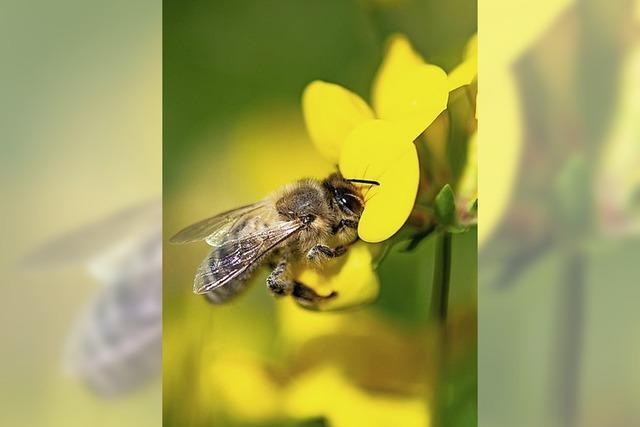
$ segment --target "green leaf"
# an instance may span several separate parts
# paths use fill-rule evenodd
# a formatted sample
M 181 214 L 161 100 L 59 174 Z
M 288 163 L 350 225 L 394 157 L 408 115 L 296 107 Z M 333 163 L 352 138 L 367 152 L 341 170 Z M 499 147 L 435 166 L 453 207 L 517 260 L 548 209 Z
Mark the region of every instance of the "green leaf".
M 441 226 L 446 227 L 455 225 L 455 218 L 456 210 L 454 193 L 449 184 L 446 184 L 437 195 L 435 199 L 435 212 L 438 223 Z

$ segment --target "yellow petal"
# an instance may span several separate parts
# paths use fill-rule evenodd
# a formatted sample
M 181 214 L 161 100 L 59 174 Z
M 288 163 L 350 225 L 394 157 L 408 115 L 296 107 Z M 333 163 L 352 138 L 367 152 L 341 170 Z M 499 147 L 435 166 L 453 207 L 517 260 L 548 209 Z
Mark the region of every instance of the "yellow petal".
M 321 81 L 314 81 L 307 86 L 303 94 L 302 104 L 304 117 L 309 135 L 318 149 L 325 157 L 334 162 L 338 160 L 341 146 L 348 133 L 361 123 L 374 117 L 371 108 L 357 95 L 338 85 Z
M 516 181 L 523 143 L 521 134 L 522 130 L 521 113 L 518 96 L 516 79 L 510 68 L 498 67 L 493 67 L 492 73 L 484 73 L 481 83 L 483 93 L 491 95 L 477 98 L 482 101 L 482 108 L 477 109 L 482 111 L 482 130 L 479 134 L 480 148 L 478 152 L 478 164 L 484 165 L 478 169 L 478 193 L 482 195 L 482 205 L 479 209 L 478 226 L 478 245 L 482 246 L 499 226 L 508 207 L 514 185 Z
M 340 172 L 347 178 L 355 178 L 375 180 L 379 182 L 380 186 L 373 186 L 366 190 L 365 205 L 358 227 L 358 236 L 366 242 L 380 242 L 389 238 L 399 230 L 408 218 L 413 208 L 418 187 L 419 175 L 419 165 L 416 149 L 411 139 L 407 137 L 403 129 L 395 123 L 379 120 L 372 120 L 357 127 L 348 137 L 344 144 L 339 163 Z
M 386 55 L 374 81 L 372 97 L 374 108 L 378 117 L 386 120 L 397 122 L 405 128 L 410 138 L 414 139 L 428 127 L 433 121 L 446 107 L 448 99 L 448 82 L 446 73 L 440 68 L 434 65 L 426 64 L 422 58 L 414 51 L 406 37 L 398 35 L 392 38 Z
M 454 90 L 462 86 L 470 84 L 476 78 L 477 72 L 477 35 L 474 35 L 469 41 L 465 49 L 464 60 L 453 70 L 451 72 L 448 77 L 450 91 Z
M 340 258 L 329 261 L 329 264 L 320 269 L 305 268 L 296 275 L 296 279 L 308 286 L 321 295 L 330 295 L 333 291 L 337 292 L 337 296 L 322 305 L 321 310 L 334 310 L 361 305 L 371 302 L 377 297 L 379 290 L 379 280 L 372 267 L 373 255 L 370 246 L 362 242 L 358 242 L 349 248 L 347 254 Z

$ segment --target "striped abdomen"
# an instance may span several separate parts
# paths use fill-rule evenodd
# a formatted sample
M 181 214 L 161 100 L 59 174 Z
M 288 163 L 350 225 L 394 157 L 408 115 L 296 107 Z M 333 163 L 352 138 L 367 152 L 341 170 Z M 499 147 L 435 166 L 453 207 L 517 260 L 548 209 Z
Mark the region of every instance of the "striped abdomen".
M 206 286 L 207 282 L 212 285 L 213 289 L 204 293 L 207 300 L 212 303 L 217 304 L 225 303 L 243 291 L 247 286 L 251 277 L 257 268 L 261 266 L 270 257 L 271 251 L 265 251 L 269 244 L 260 233 L 267 228 L 268 224 L 260 217 L 253 217 L 242 220 L 230 230 L 223 243 L 215 247 L 201 265 L 196 275 L 196 285 L 201 280 L 200 286 Z

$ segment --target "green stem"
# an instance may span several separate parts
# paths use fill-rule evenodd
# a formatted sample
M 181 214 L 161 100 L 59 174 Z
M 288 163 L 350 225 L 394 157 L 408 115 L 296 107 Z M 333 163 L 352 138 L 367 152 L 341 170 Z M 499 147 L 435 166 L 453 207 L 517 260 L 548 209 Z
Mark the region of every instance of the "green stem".
M 564 283 L 559 286 L 560 297 L 559 306 L 558 332 L 556 348 L 560 349 L 556 360 L 554 376 L 555 380 L 554 388 L 557 395 L 555 401 L 558 418 L 561 424 L 568 427 L 578 426 L 578 404 L 584 328 L 584 310 L 586 295 L 586 272 L 584 254 L 578 249 L 570 249 L 566 255 Z
M 432 324 L 436 326 L 431 354 L 433 359 L 433 368 L 430 377 L 432 388 L 428 398 L 429 411 L 432 416 L 430 425 L 439 427 L 447 425 L 447 394 L 446 390 L 448 374 L 448 349 L 447 326 L 448 301 L 450 282 L 452 250 L 452 238 L 450 232 L 439 232 L 436 236 L 436 244 L 434 262 L 434 269 L 429 316 Z
M 442 326 L 446 323 L 448 307 L 448 298 L 450 282 L 451 264 L 451 234 L 448 232 L 442 232 L 437 235 L 436 247 L 434 263 L 434 270 L 430 310 L 430 316 L 432 320 L 436 321 Z

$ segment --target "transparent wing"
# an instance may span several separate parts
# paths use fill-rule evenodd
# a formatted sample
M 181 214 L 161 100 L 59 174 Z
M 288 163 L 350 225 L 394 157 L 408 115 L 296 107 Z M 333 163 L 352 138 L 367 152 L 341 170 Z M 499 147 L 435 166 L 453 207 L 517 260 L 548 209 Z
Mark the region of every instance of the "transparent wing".
M 19 268 L 27 272 L 45 271 L 66 266 L 93 261 L 96 257 L 100 257 L 113 250 L 115 251 L 127 245 L 136 245 L 139 240 L 150 232 L 154 232 L 161 229 L 162 219 L 162 209 L 160 200 L 153 200 L 136 205 L 110 215 L 100 220 L 77 228 L 45 243 L 24 256 L 20 261 Z
M 201 264 L 196 273 L 194 284 L 194 292 L 199 295 L 223 286 L 235 279 L 241 277 L 243 273 L 251 271 L 268 253 L 294 235 L 304 226 L 301 221 L 276 221 L 265 228 L 243 236 L 237 239 L 225 241 L 215 247 Z
M 183 229 L 170 238 L 170 242 L 180 244 L 189 243 L 206 239 L 208 244 L 211 241 L 216 239 L 209 239 L 210 236 L 224 234 L 240 219 L 254 213 L 259 210 L 265 208 L 265 203 L 261 201 L 253 204 L 244 206 L 224 212 L 209 218 L 202 220 Z

